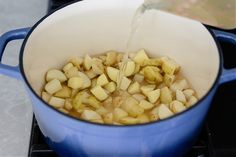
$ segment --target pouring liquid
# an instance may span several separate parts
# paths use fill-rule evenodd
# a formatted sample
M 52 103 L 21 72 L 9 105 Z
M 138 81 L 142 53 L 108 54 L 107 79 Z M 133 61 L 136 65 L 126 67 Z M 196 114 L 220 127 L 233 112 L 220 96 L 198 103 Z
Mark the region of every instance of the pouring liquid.
M 127 63 L 129 60 L 129 54 L 131 45 L 134 40 L 134 37 L 137 32 L 140 25 L 143 20 L 145 12 L 146 12 L 146 7 L 143 5 L 141 5 L 136 11 L 132 19 L 131 24 L 131 29 L 128 35 L 128 39 L 127 41 L 125 53 L 122 60 L 121 65 L 121 66 L 117 79 L 117 86 L 119 89 L 123 76 L 124 78 L 124 72 L 127 67 Z

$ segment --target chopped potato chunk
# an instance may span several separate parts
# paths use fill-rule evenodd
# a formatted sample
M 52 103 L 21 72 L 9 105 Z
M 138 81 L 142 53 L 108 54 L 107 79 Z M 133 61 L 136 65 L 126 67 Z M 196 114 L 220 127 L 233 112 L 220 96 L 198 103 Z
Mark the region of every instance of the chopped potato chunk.
M 141 100 L 139 104 L 139 106 L 146 110 L 150 110 L 149 109 L 153 108 L 154 105 L 151 103 L 145 100 Z
M 140 84 L 137 82 L 135 82 L 131 84 L 128 89 L 128 92 L 131 94 L 139 93 L 140 91 Z
M 102 119 L 102 118 L 99 114 L 94 111 L 90 110 L 84 110 L 81 115 L 81 118 L 85 120 L 95 120 Z
M 62 87 L 60 81 L 56 79 L 54 79 L 50 81 L 45 85 L 45 89 L 49 94 L 53 94 L 62 89 Z
M 169 117 L 173 115 L 173 113 L 166 105 L 162 104 L 158 107 L 158 115 L 160 119 L 164 119 Z
M 104 89 L 100 86 L 96 85 L 98 86 L 96 86 L 90 90 L 93 95 L 98 99 L 101 101 L 105 100 L 108 96 Z
M 147 95 L 149 102 L 154 103 L 159 99 L 160 95 L 160 89 L 156 89 L 156 90 L 151 91 L 147 93 Z
M 71 77 L 68 81 L 68 87 L 71 87 L 73 89 L 78 89 L 82 87 L 83 85 L 83 79 L 80 77 Z
M 141 88 L 140 88 L 143 94 L 147 96 L 149 92 L 154 90 L 156 86 L 154 85 L 144 85 L 146 86 L 141 86 Z
M 146 53 L 144 49 L 142 49 L 138 51 L 136 55 L 133 59 L 136 63 L 141 65 L 141 63 L 142 65 L 144 61 L 149 59 L 149 58 Z
M 46 81 L 48 82 L 54 79 L 56 79 L 60 81 L 61 82 L 65 82 L 67 79 L 65 75 L 62 71 L 56 69 L 52 69 L 48 71 L 46 75 Z
M 115 121 L 119 121 L 120 119 L 128 116 L 128 113 L 122 109 L 120 108 L 115 108 L 113 113 Z
M 70 98 L 72 90 L 71 92 L 71 88 L 68 87 L 64 85 L 63 84 L 62 89 L 55 93 L 56 98 L 57 97 L 66 98 Z
M 121 118 L 120 121 L 121 123 L 127 125 L 138 124 L 139 123 L 139 119 L 131 117 L 123 117 L 125 118 Z
M 117 78 L 119 73 L 119 70 L 115 68 L 111 67 L 107 67 L 106 71 L 107 69 L 107 74 L 112 81 L 117 82 Z
M 130 61 L 126 62 L 126 64 L 124 66 L 124 72 L 125 76 L 128 76 L 126 77 L 130 76 L 134 73 L 136 65 L 135 66 L 135 62 L 131 61 Z
M 42 95 L 42 99 L 46 102 L 48 102 L 50 100 L 51 96 L 49 93 L 43 91 L 41 97 Z
M 92 59 L 89 55 L 86 55 L 84 59 L 84 60 L 83 64 L 85 69 L 88 70 L 92 67 L 93 60 Z
M 161 88 L 160 93 L 160 99 L 162 103 L 169 104 L 172 100 L 172 96 L 171 92 L 168 87 L 163 87 L 165 88 Z
M 54 107 L 59 108 L 60 108 L 64 107 L 65 101 L 65 99 L 60 98 L 52 96 L 49 101 L 48 103 Z
M 108 66 L 110 66 L 114 65 L 117 61 L 117 53 L 113 51 L 109 51 L 111 52 L 107 52 L 106 59 L 105 58 L 105 63 L 104 64 Z
M 126 77 L 123 77 L 122 79 L 119 87 L 120 89 L 125 91 L 126 90 L 127 90 L 131 82 L 131 80 Z
M 63 68 L 64 73 L 65 72 L 69 70 L 69 69 L 73 67 L 73 64 L 71 63 L 67 63 Z
M 111 93 L 115 91 L 116 89 L 116 83 L 114 82 L 110 82 L 104 86 L 105 89 Z
M 109 82 L 105 74 L 100 75 L 97 79 L 97 85 L 103 86 L 107 84 L 108 82 L 109 84 Z

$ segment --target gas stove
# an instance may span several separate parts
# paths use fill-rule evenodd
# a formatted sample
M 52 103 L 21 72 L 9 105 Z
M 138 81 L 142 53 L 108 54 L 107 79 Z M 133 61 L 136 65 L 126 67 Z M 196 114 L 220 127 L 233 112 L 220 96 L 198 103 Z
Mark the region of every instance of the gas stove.
M 236 93 L 234 89 L 236 89 L 236 81 L 234 81 L 220 86 L 214 98 L 204 126 L 200 135 L 198 139 L 189 152 L 185 157 L 236 157 L 236 126 L 234 120 L 236 117 Z M 37 122 L 34 117 L 32 127 L 31 137 L 28 156 L 31 157 L 57 157 L 57 154 L 51 149 L 47 145 L 44 140 L 44 138 L 38 127 Z M 234 58 L 235 54 L 236 47 L 228 43 L 220 42 L 221 47 L 223 51 L 224 61 L 224 67 L 229 68 L 236 67 L 236 62 Z M 73 0 L 49 0 L 48 13 L 67 3 L 71 3 Z M 236 30 L 235 29 L 227 32 L 236 33 Z

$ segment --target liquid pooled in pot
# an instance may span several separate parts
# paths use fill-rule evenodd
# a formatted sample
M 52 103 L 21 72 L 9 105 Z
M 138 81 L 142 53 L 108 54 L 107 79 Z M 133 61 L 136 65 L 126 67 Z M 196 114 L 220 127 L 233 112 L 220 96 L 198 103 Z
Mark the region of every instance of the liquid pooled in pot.
M 92 56 L 87 55 L 82 58 L 76 57 L 69 60 L 69 62 L 60 69 L 49 69 L 46 74 L 46 83 L 42 92 L 42 99 L 55 108 L 64 113 L 77 118 L 95 123 L 121 125 L 129 125 L 147 123 L 167 118 L 185 110 L 195 104 L 198 100 L 195 92 L 190 86 L 186 78 L 180 75 L 180 66 L 172 59 L 166 56 L 154 58 L 149 57 L 143 48 L 136 53 L 130 53 L 124 67 L 122 64 L 123 53 L 112 51 L 107 52 L 98 56 Z M 121 67 L 123 72 L 122 79 L 119 74 Z M 119 86 L 116 85 L 119 80 Z

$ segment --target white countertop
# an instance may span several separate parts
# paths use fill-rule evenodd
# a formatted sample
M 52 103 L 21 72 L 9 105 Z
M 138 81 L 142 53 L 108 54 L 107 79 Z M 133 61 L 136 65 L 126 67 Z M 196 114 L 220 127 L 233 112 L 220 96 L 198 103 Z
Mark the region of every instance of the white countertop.
M 0 75 L 0 140 L 0 157 L 26 157 L 28 154 L 28 150 L 30 135 L 32 119 L 32 109 L 30 100 L 24 88 L 23 82 L 10 78 L 6 76 Z M 20 28 L 33 26 L 32 25 L 36 22 L 44 15 L 46 14 L 48 0 L 12 0 L 10 1 L 0 0 L 0 34 L 10 30 Z M 14 41 L 8 44 L 6 49 L 5 54 L 3 59 L 5 63 L 12 65 L 16 65 L 18 62 L 18 57 L 19 51 L 22 41 Z

